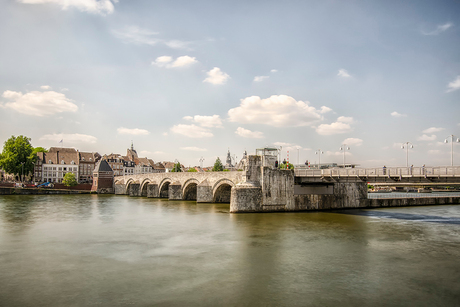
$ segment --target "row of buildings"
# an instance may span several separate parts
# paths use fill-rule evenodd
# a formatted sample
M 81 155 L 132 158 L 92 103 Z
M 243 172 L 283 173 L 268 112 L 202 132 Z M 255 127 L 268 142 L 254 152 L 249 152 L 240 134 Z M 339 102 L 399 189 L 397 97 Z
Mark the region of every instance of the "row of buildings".
M 62 183 L 64 177 L 66 173 L 73 173 L 79 184 L 82 183 L 92 184 L 94 175 L 93 173 L 98 162 L 103 161 L 113 170 L 113 176 L 169 172 L 174 168 L 175 162 L 155 162 L 151 159 L 139 157 L 132 143 L 131 147 L 127 149 L 126 155 L 114 154 L 114 153 L 102 155 L 96 152 L 83 152 L 74 148 L 52 147 L 46 152 L 38 152 L 36 162 L 32 176 L 28 176 L 30 181 L 38 183 L 50 182 L 55 183 Z M 225 169 L 234 170 L 241 168 L 241 162 L 236 165 L 232 165 L 232 158 L 228 150 Z M 14 180 L 14 175 L 6 174 L 0 169 L 0 180 Z M 211 171 L 212 167 L 190 167 L 199 172 Z M 190 169 L 181 165 L 182 172 Z M 245 151 L 243 158 L 247 155 Z
M 105 160 L 112 169 L 114 176 L 118 176 L 134 174 L 140 174 L 164 172 L 172 169 L 171 162 L 164 163 L 155 162 L 151 159 L 138 157 L 137 151 L 133 147 L 133 143 L 127 150 L 127 154 L 123 156 L 119 154 L 111 154 L 102 156 L 96 152 L 82 152 L 73 148 L 51 147 L 47 153 L 41 152 L 37 153 L 38 158 L 35 165 L 33 179 L 36 182 L 46 182 L 61 183 L 66 173 L 70 172 L 74 174 L 79 183 L 93 183 L 93 172 L 98 161 Z M 171 167 L 169 170 L 164 164 Z

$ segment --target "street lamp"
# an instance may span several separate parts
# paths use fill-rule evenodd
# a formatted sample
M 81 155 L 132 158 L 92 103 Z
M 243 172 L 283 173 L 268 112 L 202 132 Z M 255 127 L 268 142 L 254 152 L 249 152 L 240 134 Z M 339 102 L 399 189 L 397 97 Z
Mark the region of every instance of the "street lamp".
M 349 151 L 350 149 L 351 148 L 346 145 L 348 144 L 342 144 L 340 148 L 340 151 L 343 151 L 343 166 L 345 169 L 345 153 L 347 149 Z
M 407 142 L 403 143 L 401 147 L 402 149 L 406 149 L 406 167 L 410 166 L 408 164 L 408 158 L 409 148 L 413 148 L 413 144 L 410 142 Z
M 317 154 L 319 157 L 318 169 L 320 169 L 320 164 L 321 154 L 324 154 L 323 150 L 322 152 L 321 149 L 319 149 L 314 153 Z
M 281 157 L 282 146 L 279 146 L 278 153 L 278 160 L 281 165 L 281 159 L 280 161 Z
M 447 144 L 449 142 L 448 139 L 449 138 L 451 138 L 451 166 L 454 166 L 453 158 L 454 158 L 453 152 L 453 148 L 454 138 L 456 138 L 455 142 L 459 143 L 460 141 L 460 139 L 455 137 L 454 135 L 449 135 L 445 140 L 444 142 Z

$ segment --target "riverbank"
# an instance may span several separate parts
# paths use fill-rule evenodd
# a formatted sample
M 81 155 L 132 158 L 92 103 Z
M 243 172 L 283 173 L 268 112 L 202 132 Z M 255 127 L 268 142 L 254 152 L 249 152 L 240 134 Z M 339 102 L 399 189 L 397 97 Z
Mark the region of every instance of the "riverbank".
M 24 188 L 4 187 L 0 187 L 0 195 L 39 195 L 62 194 L 97 194 L 94 192 L 92 192 L 88 190 L 80 190 L 60 189 L 53 189 L 45 188 L 47 189 L 39 188 Z

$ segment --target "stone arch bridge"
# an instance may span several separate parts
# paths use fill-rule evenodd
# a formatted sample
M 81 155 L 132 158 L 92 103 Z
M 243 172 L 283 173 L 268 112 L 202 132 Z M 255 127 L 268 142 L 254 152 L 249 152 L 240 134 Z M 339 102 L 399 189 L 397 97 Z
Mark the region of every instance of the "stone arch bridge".
M 195 200 L 198 202 L 223 202 L 230 203 L 231 189 L 243 180 L 243 172 L 239 171 L 232 171 L 228 172 L 182 172 L 176 173 L 172 172 L 166 173 L 158 173 L 118 176 L 114 177 L 115 194 L 122 194 L 132 196 L 155 197 L 167 198 L 171 200 Z

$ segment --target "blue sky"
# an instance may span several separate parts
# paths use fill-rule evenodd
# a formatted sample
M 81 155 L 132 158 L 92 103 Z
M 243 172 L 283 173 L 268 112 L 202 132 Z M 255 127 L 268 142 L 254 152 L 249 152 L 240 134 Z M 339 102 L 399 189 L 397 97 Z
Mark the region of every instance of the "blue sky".
M 346 160 L 364 166 L 405 166 L 406 156 L 400 144 L 410 141 L 415 147 L 409 151 L 410 165 L 450 165 L 450 145 L 442 142 L 450 135 L 460 136 L 459 102 L 460 98 L 460 3 L 456 1 L 226 1 L 0 0 L 0 140 L 5 141 L 9 136 L 22 134 L 31 137 L 33 146 L 60 146 L 59 141 L 64 139 L 64 146 L 103 153 L 125 153 L 132 140 L 139 153 L 156 161 L 177 160 L 186 165 L 198 165 L 202 155 L 206 165 L 212 165 L 217 155 L 224 159 L 228 148 L 239 160 L 244 150 L 252 153 L 259 147 L 276 145 L 283 147 L 283 157 L 289 149 L 290 161 L 319 161 L 315 151 L 322 149 L 321 162 L 342 162 L 341 144 L 348 144 Z M 460 144 L 454 144 L 456 164 L 460 164 Z

